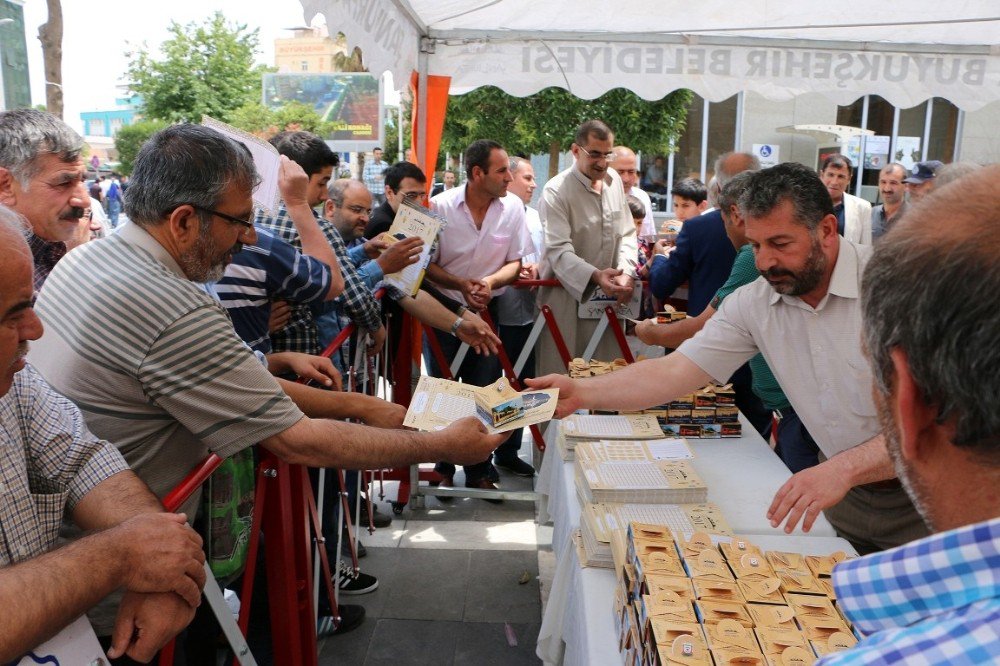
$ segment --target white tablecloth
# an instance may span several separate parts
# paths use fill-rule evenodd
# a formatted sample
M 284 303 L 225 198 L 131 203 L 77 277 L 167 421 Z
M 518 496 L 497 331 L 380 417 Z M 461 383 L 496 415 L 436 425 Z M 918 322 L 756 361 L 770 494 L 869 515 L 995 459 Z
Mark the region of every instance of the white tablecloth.
M 581 568 L 570 536 L 580 525 L 581 504 L 576 493 L 572 462 L 562 462 L 555 444 L 558 422 L 553 422 L 546 432 L 546 451 L 536 487 L 540 497 L 539 521 L 553 523 L 553 549 L 557 558 L 557 567 L 543 617 L 536 653 L 546 664 L 562 663 L 572 666 L 590 664 L 604 666 L 621 663 L 612 617 L 615 574 L 609 569 Z M 775 492 L 791 476 L 786 467 L 742 416 L 744 436 L 738 439 L 687 440 L 696 457 L 693 464 L 708 486 L 708 500 L 717 504 L 734 531 L 765 549 L 812 554 L 827 554 L 839 550 L 854 553 L 848 541 L 837 538 L 831 525 L 821 515 L 809 534 L 786 535 L 779 529 L 771 528 L 764 514 Z

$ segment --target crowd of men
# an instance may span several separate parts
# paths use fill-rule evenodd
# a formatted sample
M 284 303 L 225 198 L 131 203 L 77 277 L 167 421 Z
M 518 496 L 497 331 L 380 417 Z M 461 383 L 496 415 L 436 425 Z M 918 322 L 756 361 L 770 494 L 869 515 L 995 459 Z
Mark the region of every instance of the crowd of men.
M 980 663 L 1000 655 L 1000 485 L 1000 421 L 992 404 L 1000 371 L 996 294 L 1000 287 L 1000 169 L 922 162 L 910 170 L 891 163 L 880 172 L 881 205 L 873 207 L 848 193 L 853 167 L 843 156 L 831 156 L 818 172 L 793 163 L 762 170 L 750 154 L 720 155 L 710 187 L 682 180 L 670 189 L 676 208 L 689 214 L 674 244 L 649 244 L 640 256 L 638 240 L 655 235 L 650 198 L 641 194 L 635 154 L 599 119 L 582 123 L 573 136 L 573 163 L 543 186 L 536 210 L 533 165 L 486 138 L 467 147 L 461 185 L 452 173 L 428 207 L 448 222 L 430 250 L 427 285 L 414 297 L 389 289 L 377 300 L 383 278 L 419 260 L 423 242 L 383 237 L 401 204 L 424 197 L 428 178 L 415 163 L 385 164 L 378 150 L 358 180 L 331 178 L 339 160 L 320 138 L 303 131 L 283 132 L 270 140 L 282 157 L 277 214 L 254 213 L 251 194 L 259 178 L 247 148 L 206 127 L 182 124 L 159 131 L 140 149 L 122 205 L 129 222 L 101 241 L 76 243 L 93 201 L 85 187 L 82 138 L 50 114 L 26 110 L 0 113 L 0 267 L 0 412 L 4 453 L 0 598 L 22 610 L 0 616 L 0 660 L 16 659 L 85 612 L 114 663 L 146 661 L 185 627 L 192 638 L 214 626 L 200 606 L 206 547 L 226 542 L 204 518 L 206 502 L 196 493 L 178 515 L 164 512 L 161 499 L 211 451 L 237 467 L 252 464 L 255 442 L 292 464 L 350 470 L 436 462 L 444 486 L 454 485 L 457 464 L 469 489 L 496 490 L 501 471 L 531 477 L 535 469 L 518 455 L 522 435 L 492 436 L 472 417 L 430 434 L 403 430 L 403 407 L 350 391 L 349 358 L 318 354 L 351 323 L 358 331 L 354 345 L 375 355 L 386 343 L 385 313 L 403 309 L 435 329 L 434 341 L 450 364 L 464 341 L 480 354 L 461 363 L 459 378 L 483 386 L 502 376 L 495 354 L 501 342 L 513 359 L 524 347 L 539 305 L 551 307 L 572 354 L 580 355 L 595 326 L 575 311 L 597 291 L 625 301 L 647 271 L 653 296 L 665 298 L 687 281 L 690 318 L 671 325 L 639 324 L 637 336 L 676 351 L 603 377 L 571 381 L 547 335 L 521 374 L 532 386 L 560 388 L 558 417 L 580 408 L 633 410 L 663 403 L 712 382 L 737 381 L 741 408 L 794 473 L 773 499 L 767 515 L 774 526 L 808 531 L 821 512 L 864 557 L 839 566 L 834 577 L 843 610 L 867 636 L 856 649 L 827 659 L 832 664 L 915 659 L 927 663 Z M 319 634 L 344 633 L 360 624 L 364 609 L 344 604 L 320 609 Z M 377 579 L 343 565 L 334 578 L 343 594 L 374 590 Z M 516 280 L 557 278 L 563 286 L 529 290 L 510 287 Z M 188 663 L 199 663 L 205 640 L 187 640 Z M 323 525 L 329 557 L 337 530 Z M 666 193 L 661 173 L 646 176 Z M 250 631 L 267 635 L 267 620 Z

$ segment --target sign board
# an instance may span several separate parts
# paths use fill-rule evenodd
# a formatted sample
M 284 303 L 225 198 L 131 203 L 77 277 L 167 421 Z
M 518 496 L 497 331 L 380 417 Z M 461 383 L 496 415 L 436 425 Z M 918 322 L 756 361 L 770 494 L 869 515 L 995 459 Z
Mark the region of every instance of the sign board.
M 277 109 L 292 101 L 304 103 L 315 109 L 322 119 L 333 124 L 332 132 L 323 137 L 335 152 L 368 151 L 382 143 L 384 124 L 383 92 L 381 78 L 365 73 L 268 73 L 263 75 L 262 104 L 271 109 Z
M 39 664 L 52 664 L 56 666 L 63 664 L 75 664 L 87 666 L 105 666 L 109 663 L 85 614 L 78 618 L 52 638 L 35 648 L 13 664 L 17 666 L 35 666 Z
M 619 318 L 637 319 L 641 311 L 641 302 L 642 282 L 636 282 L 633 289 L 633 293 L 629 301 L 622 305 L 618 305 L 615 298 L 607 295 L 598 287 L 589 300 L 578 305 L 578 317 L 582 319 L 600 319 L 606 317 L 605 308 L 609 305 L 615 307 Z
M 883 168 L 889 161 L 889 154 L 891 137 L 879 135 L 866 137 L 865 148 L 864 168 L 868 169 L 879 170 Z
M 903 165 L 908 171 L 912 169 L 915 163 L 922 160 L 921 143 L 921 137 L 905 136 L 897 136 L 896 149 L 893 161 L 897 162 Z
M 773 144 L 755 144 L 753 146 L 753 153 L 759 160 L 761 168 L 767 168 L 775 166 L 780 163 L 780 146 Z

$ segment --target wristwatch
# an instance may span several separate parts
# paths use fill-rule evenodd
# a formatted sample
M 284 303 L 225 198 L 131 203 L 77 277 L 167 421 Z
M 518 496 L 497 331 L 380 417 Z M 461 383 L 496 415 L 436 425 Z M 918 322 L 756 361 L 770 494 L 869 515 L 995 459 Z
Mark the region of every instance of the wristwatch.
M 457 337 L 457 333 L 464 320 L 462 317 L 458 317 L 451 327 L 450 332 L 452 335 Z

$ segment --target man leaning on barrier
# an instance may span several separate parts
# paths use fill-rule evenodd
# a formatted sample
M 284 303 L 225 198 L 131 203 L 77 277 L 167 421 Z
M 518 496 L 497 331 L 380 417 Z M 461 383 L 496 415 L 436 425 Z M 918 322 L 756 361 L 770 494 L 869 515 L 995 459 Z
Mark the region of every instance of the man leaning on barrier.
M 405 432 L 305 417 L 236 334 L 220 304 L 193 283 L 218 279 L 232 254 L 254 240 L 251 192 L 258 178 L 248 150 L 210 129 L 195 125 L 176 125 L 158 132 L 139 150 L 124 207 L 133 224 L 115 236 L 78 248 L 55 267 L 38 302 L 38 313 L 51 331 L 31 357 L 59 391 L 79 404 L 90 429 L 114 441 L 138 475 L 161 497 L 210 451 L 227 458 L 259 442 L 288 463 L 355 469 L 449 459 L 459 463 L 483 460 L 503 437 L 488 435 L 476 419 L 465 418 L 436 433 Z M 93 616 L 98 634 L 111 630 L 106 614 Z M 197 495 L 185 507 L 195 506 Z
M 33 310 L 33 262 L 17 215 L 0 205 L 0 286 L 0 456 L 2 468 L 0 515 L 4 538 L 0 542 L 0 631 L 0 663 L 7 663 L 47 640 L 117 588 L 126 590 L 114 627 L 113 657 L 125 654 L 140 660 L 151 658 L 160 647 L 191 621 L 205 580 L 201 539 L 186 523 L 183 515 L 167 514 L 151 492 L 129 468 L 115 447 L 90 433 L 76 407 L 50 388 L 32 366 L 24 364 L 29 341 L 39 340 L 44 328 Z M 65 547 L 54 549 L 64 514 L 91 534 Z M 160 616 L 154 626 L 146 623 L 140 607 Z

